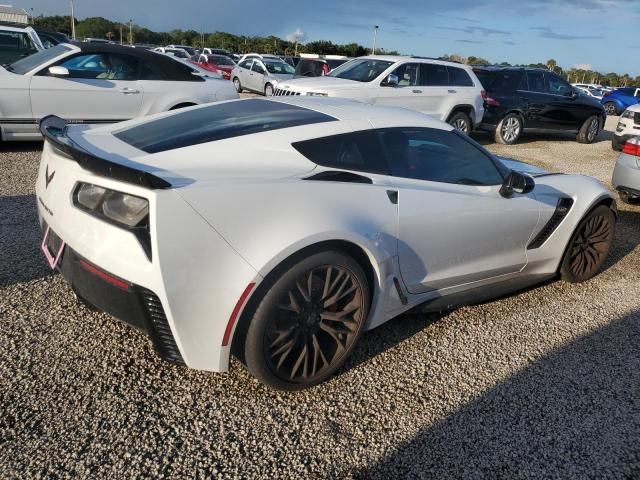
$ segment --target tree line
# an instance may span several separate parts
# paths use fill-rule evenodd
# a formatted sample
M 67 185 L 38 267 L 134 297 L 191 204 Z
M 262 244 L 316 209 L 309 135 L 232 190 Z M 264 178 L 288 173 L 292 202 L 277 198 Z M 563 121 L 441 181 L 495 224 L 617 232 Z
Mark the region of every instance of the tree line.
M 131 26 L 132 42 L 138 44 L 166 45 L 171 44 L 189 45 L 197 48 L 208 47 L 223 48 L 235 53 L 258 52 L 285 55 L 291 55 L 297 52 L 355 57 L 370 54 L 370 49 L 356 43 L 338 44 L 325 40 L 302 43 L 294 42 L 271 35 L 266 37 L 237 35 L 226 32 L 198 32 L 194 30 L 175 29 L 168 32 L 156 32 L 135 24 Z M 496 65 L 533 67 L 549 69 L 562 76 L 572 83 L 593 83 L 608 86 L 617 86 L 640 85 L 640 76 L 633 78 L 628 73 L 620 74 L 614 72 L 604 73 L 582 68 L 571 68 L 564 70 L 553 58 L 544 63 L 510 65 L 507 61 Z M 102 17 L 90 17 L 75 21 L 76 38 L 102 38 L 129 44 L 129 25 L 112 21 Z M 39 16 L 34 19 L 34 24 L 71 35 L 69 16 Z M 489 60 L 474 56 L 465 57 L 457 54 L 445 54 L 441 59 L 472 65 L 486 65 L 493 64 Z M 376 53 L 397 54 L 399 52 L 377 48 Z

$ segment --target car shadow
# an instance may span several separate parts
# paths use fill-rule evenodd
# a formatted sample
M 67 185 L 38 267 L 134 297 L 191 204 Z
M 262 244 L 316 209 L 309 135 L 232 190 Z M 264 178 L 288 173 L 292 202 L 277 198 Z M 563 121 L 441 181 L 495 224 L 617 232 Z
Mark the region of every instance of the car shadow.
M 43 141 L 13 141 L 9 142 L 5 141 L 0 143 L 0 153 L 38 152 L 42 150 L 43 145 Z
M 514 145 L 525 144 L 543 141 L 564 142 L 577 142 L 576 138 L 577 132 L 572 132 L 533 130 L 525 131 Z M 470 135 L 473 139 L 483 146 L 492 145 L 499 145 L 494 141 L 493 134 L 485 131 L 475 131 Z M 607 130 L 601 130 L 593 143 L 606 142 L 610 142 L 615 134 L 611 131 Z
M 378 461 L 358 471 L 344 472 L 345 476 L 370 479 L 409 478 L 640 478 L 640 415 L 640 349 L 640 312 L 632 312 L 540 358 L 533 358 L 526 368 L 500 382 L 442 420 L 421 430 L 411 438 L 395 448 Z
M 19 196 L 0 196 L 0 253 L 0 287 L 17 283 L 30 281 L 52 275 L 52 271 L 48 267 L 40 250 L 41 234 L 38 222 L 35 195 L 21 195 Z

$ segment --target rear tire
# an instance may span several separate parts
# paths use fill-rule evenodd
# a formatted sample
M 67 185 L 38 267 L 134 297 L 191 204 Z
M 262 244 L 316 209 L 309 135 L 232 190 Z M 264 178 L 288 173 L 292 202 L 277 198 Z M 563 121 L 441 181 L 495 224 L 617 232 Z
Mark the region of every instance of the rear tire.
M 605 111 L 608 116 L 614 116 L 618 115 L 616 104 L 613 102 L 605 102 L 604 107 Z
M 250 321 L 244 344 L 244 359 L 249 372 L 261 382 L 273 388 L 283 390 L 300 390 L 318 384 L 333 374 L 344 362 L 352 351 L 364 329 L 369 309 L 370 291 L 366 276 L 358 263 L 346 254 L 331 249 L 314 253 L 283 266 L 273 278 L 265 280 L 268 284 Z
M 238 93 L 241 93 L 243 90 L 242 86 L 239 79 L 236 77 L 233 78 L 233 83 L 235 88 Z
M 451 117 L 448 122 L 456 130 L 467 135 L 471 133 L 472 129 L 472 125 L 471 118 L 466 113 L 462 112 L 458 112 Z
M 607 256 L 614 238 L 615 226 L 615 216 L 611 208 L 601 205 L 592 210 L 579 224 L 575 230 L 568 244 L 561 264 L 560 273 L 563 280 L 572 283 L 577 283 L 585 281 L 591 278 L 598 272 Z
M 579 143 L 589 144 L 594 142 L 599 132 L 600 122 L 597 116 L 593 115 L 587 119 L 581 127 L 578 134 L 576 138 Z
M 619 198 L 620 198 L 622 202 L 631 205 L 638 205 L 640 202 L 640 197 L 636 196 L 632 196 L 627 193 L 622 191 L 618 191 Z
M 494 137 L 496 142 L 499 143 L 509 145 L 515 144 L 519 139 L 522 133 L 523 127 L 523 121 L 519 114 L 511 113 L 503 118 L 498 124 L 496 128 Z

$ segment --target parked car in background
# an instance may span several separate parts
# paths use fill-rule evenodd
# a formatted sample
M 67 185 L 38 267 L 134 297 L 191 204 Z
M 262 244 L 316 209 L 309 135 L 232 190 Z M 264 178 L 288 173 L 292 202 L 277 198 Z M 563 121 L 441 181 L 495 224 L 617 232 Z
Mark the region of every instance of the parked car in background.
M 507 144 L 516 144 L 525 129 L 537 129 L 571 131 L 577 132 L 577 141 L 583 143 L 592 143 L 604 125 L 606 115 L 602 106 L 596 99 L 578 93 L 574 87 L 553 72 L 542 69 L 519 67 L 473 67 L 486 90 L 485 99 L 486 109 L 481 128 L 493 133 L 496 142 Z
M 0 24 L 0 65 L 9 64 L 22 58 L 28 56 L 45 49 L 35 30 L 29 26 L 16 26 L 5 24 Z
M 188 52 L 180 48 L 164 47 L 157 47 L 152 49 L 153 52 L 160 53 L 177 57 L 183 59 L 190 59 L 191 57 Z
M 194 47 L 183 45 L 167 45 L 167 48 L 171 48 L 184 50 L 188 55 L 190 57 L 198 53 L 196 49 Z
M 328 75 L 332 70 L 347 62 L 349 58 L 345 56 L 331 56 L 333 55 L 321 56 L 317 55 L 315 56 L 307 56 L 301 57 L 295 68 L 294 78 L 303 77 L 316 77 Z
M 281 83 L 275 91 L 275 96 L 304 95 L 348 98 L 376 105 L 397 106 L 419 111 L 449 123 L 462 132 L 469 133 L 482 120 L 484 112 L 482 93 L 482 86 L 470 67 L 455 63 L 416 57 L 394 56 L 367 56 L 351 60 L 331 71 L 329 75 L 315 78 L 298 78 Z
M 34 29 L 42 43 L 45 48 L 50 48 L 60 43 L 67 43 L 71 40 L 63 33 L 62 33 L 36 26 Z
M 627 108 L 620 117 L 612 139 L 612 148 L 615 150 L 621 151 L 628 140 L 635 136 L 640 136 L 640 104 L 636 104 Z
M 212 54 L 200 54 L 192 57 L 192 61 L 200 67 L 210 71 L 220 73 L 223 79 L 227 80 L 231 80 L 231 73 L 237 64 L 229 57 L 224 55 Z
M 614 116 L 615 115 L 619 115 L 627 108 L 640 102 L 640 88 L 636 87 L 622 87 L 604 95 L 601 101 L 608 115 Z
M 275 55 L 268 54 L 248 53 L 243 55 L 242 55 L 238 62 L 236 63 L 240 63 L 248 59 L 252 59 L 267 60 L 265 59 L 274 60 L 282 60 L 281 58 Z
M 615 233 L 615 203 L 609 190 L 594 178 L 577 175 L 555 175 L 519 162 L 501 160 L 445 123 L 407 109 L 373 107 L 349 100 L 290 97 L 276 100 L 250 99 L 200 106 L 113 126 L 77 127 L 58 117 L 46 117 L 40 126 L 46 138 L 35 189 L 44 238 L 41 245 L 50 267 L 57 268 L 79 298 L 147 332 L 162 358 L 200 370 L 226 371 L 233 352 L 258 380 L 276 389 L 300 390 L 324 381 L 342 366 L 364 333 L 407 311 L 436 312 L 505 295 L 558 276 L 568 282 L 582 282 L 596 275 L 607 257 Z
M 207 48 L 203 48 L 201 53 L 207 55 L 222 55 L 227 57 L 232 58 L 232 53 L 225 49 L 214 48 L 210 48 L 206 47 Z
M 295 68 L 299 62 L 301 57 L 297 56 L 281 56 L 280 58 L 284 61 L 289 64 L 293 67 Z
M 580 93 L 592 97 L 598 100 L 601 100 L 604 95 L 604 91 L 593 87 L 584 87 L 573 85 Z
M 620 197 L 625 203 L 636 203 L 640 202 L 640 137 L 634 135 L 626 139 L 621 148 L 622 151 L 618 158 L 613 172 L 612 181 L 613 187 L 617 190 Z
M 82 43 L 78 44 L 60 44 L 27 57 L 0 69 L 0 84 L 4 86 L 0 91 L 0 139 L 5 140 L 25 140 L 40 139 L 40 134 L 37 125 L 41 118 L 50 114 L 63 115 L 75 123 L 109 123 L 192 105 L 237 98 L 237 93 L 229 82 L 202 76 L 196 66 L 189 66 L 174 58 L 145 50 L 100 43 Z
M 248 57 L 233 68 L 231 76 L 234 85 L 238 93 L 247 90 L 268 96 L 272 95 L 279 82 L 293 78 L 295 70 L 287 63 L 278 58 L 267 57 L 259 58 Z

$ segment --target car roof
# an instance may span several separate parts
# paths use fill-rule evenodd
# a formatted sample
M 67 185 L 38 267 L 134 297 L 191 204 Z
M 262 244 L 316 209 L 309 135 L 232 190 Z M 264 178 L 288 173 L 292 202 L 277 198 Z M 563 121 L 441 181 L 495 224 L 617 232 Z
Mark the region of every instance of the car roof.
M 9 25 L 0 23 L 0 30 L 11 31 L 19 32 L 30 31 L 36 31 L 29 25 L 20 26 L 16 25 Z
M 544 68 L 538 67 L 527 67 L 511 66 L 489 65 L 471 65 L 473 70 L 494 71 L 538 71 L 549 72 L 549 70 Z
M 435 64 L 443 65 L 460 68 L 470 69 L 470 66 L 456 62 L 448 61 L 435 58 L 419 56 L 397 55 L 369 55 L 365 56 L 349 59 L 352 60 L 368 59 L 388 61 L 396 63 L 401 61 Z

